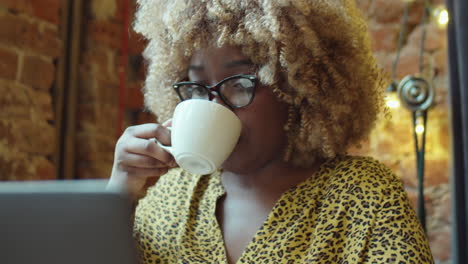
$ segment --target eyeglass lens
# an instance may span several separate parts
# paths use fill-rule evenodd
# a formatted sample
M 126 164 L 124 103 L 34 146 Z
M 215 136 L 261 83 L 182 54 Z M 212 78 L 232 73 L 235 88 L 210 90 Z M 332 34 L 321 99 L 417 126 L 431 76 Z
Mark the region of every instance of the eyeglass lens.
M 241 107 L 249 104 L 253 97 L 254 85 L 253 81 L 244 77 L 240 77 L 227 80 L 221 83 L 219 87 L 219 92 L 223 100 L 224 100 L 229 104 L 236 107 Z M 191 99 L 204 99 L 208 100 L 210 91 L 205 86 L 194 84 L 187 84 L 179 86 L 179 92 L 184 100 Z

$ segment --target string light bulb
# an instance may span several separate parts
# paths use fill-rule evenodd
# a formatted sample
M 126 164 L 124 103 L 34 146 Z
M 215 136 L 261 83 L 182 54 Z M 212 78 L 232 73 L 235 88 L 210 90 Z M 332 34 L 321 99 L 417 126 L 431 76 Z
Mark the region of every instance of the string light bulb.
M 400 106 L 400 102 L 398 97 L 397 90 L 398 84 L 394 81 L 389 84 L 389 85 L 386 89 L 385 102 L 386 106 L 391 109 L 394 109 L 399 107 Z
M 449 19 L 449 14 L 447 10 L 444 6 L 439 6 L 435 8 L 434 8 L 432 12 L 432 17 L 439 27 L 444 28 L 446 27 L 449 22 L 450 18 Z
M 418 118 L 417 116 L 415 127 L 415 131 L 417 135 L 422 135 L 424 133 L 425 129 L 422 118 L 420 115 Z
M 400 107 L 400 102 L 396 93 L 393 92 L 386 95 L 385 99 L 386 103 L 386 106 L 393 109 Z
M 417 124 L 415 128 L 417 134 L 420 135 L 423 133 L 424 133 L 425 129 L 424 125 L 420 124 Z

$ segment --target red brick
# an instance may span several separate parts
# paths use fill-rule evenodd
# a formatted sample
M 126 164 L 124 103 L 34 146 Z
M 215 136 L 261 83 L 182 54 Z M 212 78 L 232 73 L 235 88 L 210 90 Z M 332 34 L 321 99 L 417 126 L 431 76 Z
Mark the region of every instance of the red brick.
M 408 198 L 410 202 L 413 209 L 416 210 L 417 206 L 418 193 L 417 193 L 416 189 L 412 188 L 406 188 L 405 191 L 407 192 Z
M 117 139 L 113 130 L 111 134 L 101 134 L 98 128 L 94 126 L 93 130 L 83 131 L 79 132 L 77 139 L 79 143 L 77 151 L 78 153 L 78 159 L 82 164 L 82 161 L 88 162 L 87 161 L 95 163 L 97 162 L 112 163 L 113 159 L 113 155 Z
M 423 14 L 424 5 L 423 1 L 412 1 L 410 5 L 408 21 L 408 24 L 410 28 L 414 25 L 417 25 L 421 23 Z M 402 11 L 402 15 L 403 17 L 403 13 Z
M 60 0 L 32 0 L 34 1 L 28 0 L 0 0 L 0 5 L 4 5 L 10 10 L 34 16 L 38 18 L 55 24 L 59 24 Z
M 80 68 L 79 77 L 80 81 L 79 84 L 79 88 L 80 92 L 78 95 L 78 101 L 83 103 L 95 101 L 97 96 L 96 95 L 97 91 L 96 87 L 96 83 L 94 79 L 94 75 L 88 72 L 83 67 Z
M 32 98 L 31 98 L 34 109 L 33 113 L 33 117 L 37 116 L 38 119 L 46 120 L 48 121 L 52 121 L 55 119 L 55 115 L 52 103 L 52 94 L 48 92 L 44 92 L 39 90 L 31 90 Z
M 365 11 L 370 17 L 381 23 L 401 23 L 403 17 L 405 5 L 405 1 L 387 0 L 374 0 L 376 1 L 371 1 L 370 5 L 366 7 L 366 3 L 363 3 L 361 9 Z M 412 1 L 409 6 L 408 19 L 408 25 L 410 26 L 419 24 L 422 20 L 423 10 L 423 1 Z
M 366 141 L 361 142 L 360 146 L 352 146 L 348 149 L 348 153 L 351 155 L 355 155 L 366 156 L 371 152 L 370 147 L 370 141 L 366 140 Z M 154 117 L 153 118 L 154 120 Z
M 391 110 L 392 117 L 389 121 L 384 119 L 374 134 L 373 143 L 377 147 L 374 149 L 375 153 L 381 156 L 391 155 L 389 156 L 400 157 L 413 153 L 413 145 L 412 140 L 410 114 L 399 107 L 398 109 Z M 397 144 L 394 142 L 400 142 Z
M 31 106 L 30 105 L 32 99 L 31 94 L 31 90 L 23 86 L 20 86 L 13 82 L 0 81 L 0 98 L 1 111 L 0 112 L 0 119 L 5 120 L 29 119 Z
M 390 24 L 386 25 L 378 24 L 373 24 L 369 29 L 371 35 L 372 41 L 372 47 L 373 51 L 393 51 L 397 49 L 398 36 L 400 28 L 399 24 Z
M 80 162 L 81 163 L 84 161 L 93 161 L 91 162 L 97 161 L 99 157 L 99 153 L 96 150 L 95 138 L 94 138 L 90 132 L 80 132 L 77 136 L 77 158 Z
M 30 51 L 55 58 L 59 56 L 61 51 L 61 42 L 55 30 L 44 30 L 44 32 L 40 32 L 38 24 L 29 22 L 23 18 L 11 14 L 8 14 L 0 16 L 0 42 L 9 45 L 11 45 Z
M 12 125 L 12 129 L 14 137 L 13 145 L 23 152 L 34 154 L 49 155 L 53 154 L 55 150 L 55 132 L 55 128 L 44 121 L 42 122 L 32 122 L 28 120 L 16 120 Z
M 57 30 L 48 28 L 41 32 L 36 28 L 32 27 L 32 31 L 23 33 L 19 33 L 17 45 L 21 47 L 36 53 L 54 58 L 61 56 L 62 43 L 59 38 Z
M 99 160 L 103 162 L 108 164 L 113 162 L 115 146 L 116 143 L 118 138 L 115 137 L 115 129 L 116 127 L 114 126 L 112 131 L 112 135 L 105 134 L 101 134 L 96 137 L 96 144 L 97 148 L 96 149 L 100 155 L 99 154 L 100 158 Z
M 139 34 L 132 30 L 130 31 L 129 42 L 129 53 L 132 54 L 141 54 L 144 50 L 147 44 L 147 42 L 142 35 Z
M 14 45 L 20 48 L 39 53 L 43 55 L 48 55 L 43 48 L 43 44 L 42 43 L 44 39 L 44 35 L 42 35 L 39 29 L 39 24 L 34 24 L 24 20 L 22 22 L 21 18 L 18 18 L 19 23 L 16 27 L 14 42 Z
M 76 166 L 77 176 L 80 179 L 84 179 L 91 178 L 91 175 L 95 174 L 93 172 L 92 162 L 89 162 L 80 160 Z
M 443 194 L 439 201 L 439 206 L 438 211 L 439 209 L 439 214 L 444 222 L 446 224 L 450 224 L 451 222 L 451 205 L 452 207 L 451 198 L 451 194 L 449 190 L 447 193 Z
M 408 152 L 411 146 L 411 142 L 410 142 L 406 139 L 402 141 L 395 139 L 392 140 L 391 137 L 387 136 L 382 138 L 378 139 L 377 144 L 377 149 L 375 153 L 374 154 L 384 157 L 390 155 L 402 155 Z M 404 138 L 406 134 L 401 134 L 397 136 L 400 138 Z M 395 142 L 401 142 L 401 144 L 395 144 Z
M 98 161 L 95 166 L 95 170 L 94 177 L 100 179 L 106 179 L 110 177 L 112 169 L 112 165 L 113 165 L 112 161 L 110 162 L 106 161 L 104 162 Z
M 92 124 L 96 124 L 97 120 L 97 116 L 96 105 L 95 103 L 87 102 L 81 102 L 78 106 L 78 129 L 85 129 L 87 125 Z
M 34 158 L 33 162 L 35 170 L 35 174 L 37 178 L 37 180 L 53 180 L 57 179 L 56 174 L 56 168 L 54 164 L 50 161 L 42 156 L 41 156 Z
M 447 4 L 446 3 L 446 1 L 444 0 L 432 0 L 431 4 L 434 6 L 443 5 Z
M 107 80 L 109 82 L 113 82 L 118 83 L 119 79 L 117 69 L 120 62 L 119 54 L 120 50 L 116 50 L 104 45 L 104 44 L 93 41 L 87 41 L 86 46 L 82 61 L 82 68 L 87 71 L 93 74 L 98 78 Z
M 96 126 L 98 130 L 97 132 L 113 138 L 115 135 L 118 128 L 118 113 L 119 109 L 117 104 L 100 103 L 98 106 L 97 124 Z
M 44 55 L 49 56 L 55 58 L 61 56 L 62 46 L 62 41 L 60 38 L 58 28 L 46 27 L 41 34 L 41 40 L 38 44 L 36 48 L 36 50 Z
M 448 120 L 446 119 L 444 120 L 442 120 L 439 125 L 438 141 L 439 147 L 445 150 L 449 150 L 450 148 L 450 124 Z M 456 140 L 454 143 L 457 144 Z
M 33 13 L 33 9 L 31 3 L 34 1 L 26 0 L 0 0 L 0 5 L 2 5 L 10 10 L 22 13 L 31 14 Z
M 101 161 L 92 162 L 86 161 L 88 162 L 80 162 L 77 167 L 77 171 L 79 179 L 100 179 L 109 178 L 111 173 L 112 165 L 112 163 L 106 162 L 99 162 Z
M 12 50 L 8 49 L 0 48 L 0 78 L 4 78 L 10 80 L 16 80 L 17 71 L 18 65 L 18 56 L 16 52 Z
M 117 122 L 118 104 L 109 104 L 105 102 L 95 101 L 85 102 L 87 103 L 82 102 L 79 106 L 79 110 L 78 117 L 79 118 L 78 127 L 83 133 L 87 132 L 97 134 L 109 136 L 113 138 L 117 129 Z
M 445 105 L 437 105 L 430 109 L 427 124 L 427 142 L 426 151 L 431 155 L 427 158 L 445 160 L 449 154 L 449 148 L 448 144 L 449 138 L 448 132 L 449 134 L 449 118 L 447 109 Z M 437 97 L 440 95 L 436 93 Z
M 120 21 L 118 22 L 123 22 L 124 10 L 124 4 L 128 1 L 117 1 L 116 4 L 115 20 Z M 132 16 L 135 12 L 131 12 Z M 128 2 L 132 2 L 134 1 L 130 1 Z
M 417 172 L 416 167 L 416 163 L 414 155 L 411 155 L 411 156 L 401 160 L 400 165 L 399 163 L 400 167 L 398 173 L 402 179 L 405 186 L 416 188 L 418 185 Z
M 374 52 L 374 57 L 375 57 L 378 64 L 382 67 L 384 71 L 390 75 L 392 68 L 392 58 L 394 57 L 394 53 L 380 52 L 376 51 L 378 52 Z
M 101 76 L 105 76 L 105 78 L 108 78 L 108 67 L 109 61 L 108 48 L 104 47 L 101 45 L 97 45 L 91 42 L 88 42 L 85 48 L 82 56 L 83 66 L 86 70 L 92 73 L 97 73 Z
M 404 77 L 411 74 L 412 75 L 419 73 L 419 48 L 412 46 L 404 46 L 400 54 L 399 62 L 397 66 L 396 79 L 400 80 Z M 391 53 L 381 52 L 376 52 L 375 56 L 378 62 L 389 75 L 392 73 L 394 61 L 396 57 L 396 52 Z M 430 61 L 429 56 L 426 52 L 424 55 L 424 65 L 427 66 Z
M 33 14 L 37 17 L 58 25 L 60 21 L 59 17 L 61 2 L 63 1 L 57 0 L 33 0 L 35 1 L 30 1 L 33 9 Z
M 425 161 L 424 180 L 424 187 L 439 186 L 437 185 L 448 183 L 449 174 L 448 167 L 448 161 L 444 159 L 427 159 L 427 157 Z M 418 183 L 416 163 L 414 155 L 410 157 L 406 158 L 401 161 L 400 166 L 399 174 L 400 174 L 405 185 L 411 187 L 417 187 Z
M 7 44 L 16 45 L 18 41 L 18 35 L 22 32 L 28 32 L 32 30 L 33 26 L 29 23 L 23 19 L 19 18 L 19 17 L 7 14 L 8 15 L 0 15 L 0 42 Z M 37 25 L 36 28 L 37 30 Z
M 434 209 L 433 205 L 435 200 L 430 196 L 431 192 L 431 190 L 425 189 L 424 194 L 425 209 L 427 218 L 430 218 L 433 214 L 434 216 Z M 405 190 L 408 196 L 408 198 L 412 207 L 416 212 L 417 210 L 419 195 L 417 189 L 412 187 L 405 186 Z M 428 219 L 427 220 L 429 223 Z
M 425 163 L 425 186 L 437 186 L 443 184 L 448 183 L 449 179 L 449 175 L 448 160 L 446 159 L 427 159 Z
M 93 20 L 88 23 L 87 27 L 88 33 L 91 39 L 97 42 L 117 50 L 121 48 L 121 34 L 123 31 L 121 24 L 114 23 L 107 21 L 101 21 Z M 128 35 L 128 31 L 124 31 L 127 33 Z
M 25 153 L 20 152 L 14 154 L 14 157 L 9 158 L 1 157 L 4 155 L 0 155 L 0 165 L 2 169 L 2 173 L 4 176 L 0 176 L 0 180 L 13 180 L 17 181 L 32 180 L 36 179 L 36 175 L 34 173 L 32 169 L 31 162 L 31 158 Z
M 411 33 L 408 39 L 408 45 L 414 46 L 419 48 L 421 46 L 422 34 L 424 28 L 426 28 L 426 32 L 425 51 L 433 51 L 446 48 L 446 32 L 444 29 L 440 29 L 436 24 L 430 23 L 426 26 L 422 25 L 417 26 Z
M 434 231 L 430 231 L 428 235 L 430 247 L 432 252 L 435 259 L 439 261 L 446 261 L 450 258 L 451 248 L 451 234 L 450 229 L 448 226 L 444 228 L 443 229 Z
M 54 81 L 55 75 L 55 67 L 53 63 L 44 60 L 38 57 L 34 56 L 27 56 L 24 58 L 24 62 L 23 69 L 21 75 L 20 81 L 23 83 L 44 91 L 49 91 Z
M 0 155 L 0 168 L 2 168 L 2 173 L 0 173 L 0 181 L 5 181 L 12 180 L 14 179 L 11 179 L 13 174 L 12 173 L 13 169 L 12 162 L 2 155 Z M 1 127 L 1 122 L 0 124 L 0 129 Z M 2 146 L 1 142 L 0 145 L 1 146 Z
M 108 80 L 101 79 L 97 79 L 97 95 L 96 100 L 100 103 L 104 103 L 110 105 L 116 110 L 119 104 L 119 84 Z
M 138 84 L 131 84 L 127 87 L 126 92 L 127 93 L 125 97 L 125 107 L 130 109 L 137 110 L 142 109 L 144 105 L 144 101 L 143 94 L 141 89 L 142 85 L 141 83 L 136 83 Z
M 433 57 L 434 59 L 434 64 L 437 76 L 444 75 L 448 74 L 447 73 L 447 67 L 448 63 L 447 50 L 446 48 L 442 48 L 434 53 Z
M 1 120 L 0 118 L 0 138 L 2 139 L 0 142 L 0 146 L 5 145 L 8 147 L 12 147 L 13 146 L 13 142 L 14 136 L 12 129 L 12 121 L 10 120 L 6 120 L 2 118 Z M 0 155 L 0 159 L 2 156 L 4 155 Z
M 405 3 L 402 1 L 377 0 L 374 0 L 371 5 L 369 9 L 370 16 L 374 18 L 377 21 L 381 23 L 398 22 L 403 13 Z
M 117 1 L 117 8 L 115 16 L 115 19 L 120 22 L 123 22 L 123 18 L 125 10 L 125 8 L 124 3 L 125 5 L 127 1 Z M 129 1 L 130 3 L 129 13 L 130 17 L 130 24 L 132 20 L 133 22 L 134 16 L 134 15 L 136 12 L 136 8 L 137 6 L 136 1 Z
M 138 112 L 137 117 L 136 124 L 154 123 L 156 122 L 156 118 L 155 117 L 152 113 L 144 112 Z
M 117 8 L 119 2 L 126 2 L 128 1 L 110 0 L 107 0 L 103 1 L 92 1 L 91 5 L 90 14 L 92 15 L 92 19 L 101 20 L 115 20 L 115 18 L 117 11 L 118 6 Z
M 426 216 L 426 224 L 430 229 L 434 229 L 432 228 L 431 228 L 434 224 L 440 220 L 437 217 L 437 209 L 439 196 L 438 191 L 439 187 L 432 187 L 430 188 L 425 188 L 424 191 L 425 210 Z
M 144 63 L 141 63 L 139 69 L 138 68 L 138 73 L 137 78 L 138 78 L 143 81 L 146 80 L 147 67 L 146 63 L 142 62 Z
M 419 46 L 413 46 L 409 45 L 404 47 L 401 52 L 399 63 L 397 69 L 397 78 L 400 79 L 408 75 L 413 75 L 419 73 L 419 60 L 420 54 L 419 56 L 420 51 Z M 427 65 L 429 56 L 425 53 L 424 56 L 424 65 Z M 393 61 L 394 58 L 388 58 Z
M 446 108 L 448 104 L 448 77 L 449 76 L 446 75 L 442 76 L 438 76 L 434 79 L 432 84 L 435 90 L 434 105 L 435 106 L 441 106 Z

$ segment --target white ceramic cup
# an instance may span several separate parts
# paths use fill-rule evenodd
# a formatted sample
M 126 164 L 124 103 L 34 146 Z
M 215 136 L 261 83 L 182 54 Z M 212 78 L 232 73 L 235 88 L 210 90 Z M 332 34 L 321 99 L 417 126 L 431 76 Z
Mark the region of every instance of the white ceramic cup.
M 177 105 L 172 119 L 171 136 L 172 146 L 165 146 L 158 142 L 161 147 L 173 155 L 178 165 L 188 171 L 197 174 L 210 174 L 217 170 L 232 152 L 238 141 L 242 127 L 241 122 L 237 116 L 227 108 L 217 103 L 211 101 L 198 99 L 192 99 L 181 102 Z

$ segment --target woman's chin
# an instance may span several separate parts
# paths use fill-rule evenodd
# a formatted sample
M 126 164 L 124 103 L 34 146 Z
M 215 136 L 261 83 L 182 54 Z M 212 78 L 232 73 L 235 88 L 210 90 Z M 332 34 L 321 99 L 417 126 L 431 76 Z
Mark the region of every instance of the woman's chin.
M 223 164 L 222 167 L 223 170 L 234 172 L 237 172 L 242 170 L 245 169 L 246 161 L 250 160 L 249 159 L 249 156 L 253 154 L 254 153 L 249 153 L 249 150 L 246 145 L 245 142 L 244 138 L 241 136 L 234 149 L 232 152 Z

